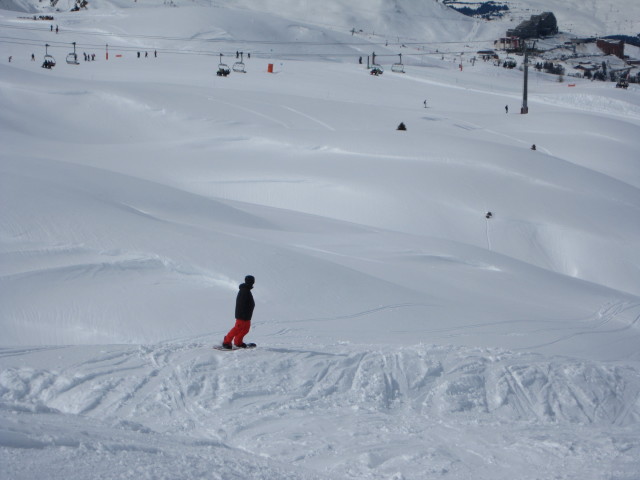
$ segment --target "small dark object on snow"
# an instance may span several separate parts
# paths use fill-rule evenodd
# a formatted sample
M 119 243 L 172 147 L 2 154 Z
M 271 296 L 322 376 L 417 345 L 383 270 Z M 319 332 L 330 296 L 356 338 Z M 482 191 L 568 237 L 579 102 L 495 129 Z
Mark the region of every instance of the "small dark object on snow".
M 534 144 L 530 147 L 532 148 L 530 149 L 535 151 L 536 149 L 536 145 Z
M 397 130 L 406 131 L 407 129 L 404 123 L 402 122 L 398 125 Z
M 491 213 L 490 211 L 486 213 L 485 218 L 488 219 L 492 218 L 493 215 L 492 212 Z

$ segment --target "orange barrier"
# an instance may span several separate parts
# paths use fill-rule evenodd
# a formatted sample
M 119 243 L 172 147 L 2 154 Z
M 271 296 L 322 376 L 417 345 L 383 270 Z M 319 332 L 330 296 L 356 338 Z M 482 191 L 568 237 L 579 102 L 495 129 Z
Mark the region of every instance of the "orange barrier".
M 268 64 L 268 73 L 273 73 L 273 64 L 269 63 L 271 64 Z

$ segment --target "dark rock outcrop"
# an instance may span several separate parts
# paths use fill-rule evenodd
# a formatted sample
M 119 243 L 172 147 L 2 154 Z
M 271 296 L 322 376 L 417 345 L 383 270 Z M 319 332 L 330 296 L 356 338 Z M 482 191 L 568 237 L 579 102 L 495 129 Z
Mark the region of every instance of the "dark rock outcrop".
M 523 38 L 535 38 L 554 35 L 558 33 L 557 21 L 554 14 L 551 12 L 545 12 L 539 15 L 534 15 L 528 20 L 524 21 L 514 29 L 508 30 L 506 35 Z

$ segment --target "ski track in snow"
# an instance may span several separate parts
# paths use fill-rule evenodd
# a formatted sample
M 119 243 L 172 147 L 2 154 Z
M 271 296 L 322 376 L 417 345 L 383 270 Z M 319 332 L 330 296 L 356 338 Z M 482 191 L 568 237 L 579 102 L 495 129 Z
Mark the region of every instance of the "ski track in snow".
M 299 111 L 291 107 L 285 106 L 281 107 L 285 109 L 295 113 L 316 123 L 322 126 L 328 130 L 330 131 L 334 131 L 337 130 L 326 123 L 312 116 L 305 113 Z
M 267 120 L 283 127 L 291 130 L 292 126 L 276 118 L 272 115 L 268 115 L 257 110 L 253 109 L 240 105 L 237 103 L 232 103 L 228 101 L 224 101 L 219 99 L 209 98 L 209 100 L 215 102 L 223 104 L 233 108 L 237 108 L 253 115 L 263 118 Z
M 87 439 L 70 440 L 64 430 L 37 439 L 20 425 L 20 419 L 42 425 L 43 430 L 58 416 L 62 422 L 71 415 L 87 429 L 99 429 L 92 442 L 115 457 L 109 430 L 126 428 L 135 431 L 134 448 L 126 446 L 128 452 L 139 450 L 153 457 L 168 453 L 167 446 L 155 445 L 159 434 L 175 443 L 176 451 L 198 451 L 193 445 L 213 445 L 312 470 L 314 465 L 332 465 L 323 473 L 335 478 L 380 478 L 394 473 L 394 466 L 411 458 L 416 472 L 450 471 L 452 478 L 468 478 L 469 469 L 477 469 L 475 478 L 490 478 L 510 461 L 510 454 L 523 454 L 521 478 L 540 478 L 538 468 L 549 473 L 563 464 L 586 460 L 569 451 L 557 452 L 548 466 L 530 464 L 525 454 L 546 448 L 546 436 L 562 425 L 573 449 L 589 449 L 589 431 L 621 437 L 640 423 L 640 372 L 632 366 L 548 358 L 537 355 L 488 349 L 418 345 L 393 349 L 379 345 L 266 345 L 250 351 L 215 352 L 205 337 L 188 341 L 142 346 L 101 347 L 99 355 L 84 347 L 20 349 L 5 348 L 0 351 L 0 458 L 6 458 L 7 448 L 85 450 Z M 607 471 L 614 456 L 640 467 L 640 462 L 631 460 L 640 447 L 639 438 L 612 444 L 600 453 L 600 472 Z M 509 455 L 493 452 L 488 460 L 479 440 L 487 429 L 505 437 L 517 433 L 519 439 Z M 23 356 L 48 359 L 48 368 L 20 367 Z M 482 451 L 463 459 L 468 440 Z M 422 478 L 423 473 L 401 478 Z M 298 478 L 315 478 L 307 473 Z

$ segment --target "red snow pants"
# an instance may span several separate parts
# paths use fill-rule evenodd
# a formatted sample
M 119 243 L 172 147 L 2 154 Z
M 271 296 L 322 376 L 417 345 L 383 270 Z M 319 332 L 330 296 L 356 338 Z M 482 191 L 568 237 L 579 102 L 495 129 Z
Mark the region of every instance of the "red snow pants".
M 236 346 L 242 345 L 244 336 L 249 332 L 251 325 L 251 320 L 244 320 L 236 319 L 236 322 L 234 326 L 224 338 L 223 343 L 232 343 L 232 340 Z

